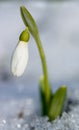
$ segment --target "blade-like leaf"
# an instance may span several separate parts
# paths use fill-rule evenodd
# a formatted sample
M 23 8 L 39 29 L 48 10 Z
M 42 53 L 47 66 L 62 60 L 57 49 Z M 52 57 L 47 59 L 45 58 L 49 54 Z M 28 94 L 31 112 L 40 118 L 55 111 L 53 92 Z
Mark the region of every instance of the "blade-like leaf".
M 35 39 L 35 35 L 39 34 L 38 33 L 38 29 L 35 21 L 29 11 L 23 6 L 21 6 L 20 9 L 21 15 L 24 23 L 27 28 L 28 26 L 28 28 L 30 32 L 34 37 Z
M 49 107 L 49 106 L 50 102 L 49 102 L 49 104 L 47 104 L 46 99 L 46 97 L 45 88 L 46 90 L 45 85 L 44 77 L 41 77 L 40 80 L 39 84 L 40 92 L 40 96 L 42 108 L 42 115 L 48 115 Z M 52 94 L 51 87 L 49 90 L 50 90 L 49 94 L 50 92 L 50 100 L 51 101 Z
M 60 116 L 62 112 L 66 98 L 67 92 L 67 87 L 64 85 L 62 86 L 57 90 L 52 99 L 51 102 L 48 115 L 50 120 L 55 120 L 53 119 L 57 118 L 57 116 Z
M 42 115 L 46 115 L 47 113 L 46 106 L 45 95 L 45 91 L 44 78 L 42 77 L 41 76 L 39 84 L 40 92 L 40 96 L 42 109 Z

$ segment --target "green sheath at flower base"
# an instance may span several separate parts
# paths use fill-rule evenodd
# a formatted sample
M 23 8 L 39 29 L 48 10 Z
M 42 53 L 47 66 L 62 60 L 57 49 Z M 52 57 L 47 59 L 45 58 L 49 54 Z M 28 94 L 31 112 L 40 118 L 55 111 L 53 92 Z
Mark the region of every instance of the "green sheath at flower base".
M 32 16 L 27 9 L 23 6 L 21 6 L 20 9 L 21 15 L 24 23 L 27 28 L 28 26 L 28 28 L 30 32 L 33 36 L 35 39 L 35 35 L 39 34 L 38 33 L 38 29 L 36 23 L 33 18 Z
M 28 29 L 25 29 L 20 35 L 19 40 L 21 41 L 28 42 L 30 37 L 30 35 Z

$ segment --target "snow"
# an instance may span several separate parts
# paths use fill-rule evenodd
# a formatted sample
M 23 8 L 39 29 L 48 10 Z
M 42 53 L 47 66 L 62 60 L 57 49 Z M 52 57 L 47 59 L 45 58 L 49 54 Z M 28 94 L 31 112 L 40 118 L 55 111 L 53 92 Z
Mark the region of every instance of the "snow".
M 68 113 L 64 112 L 63 113 L 60 119 L 59 117 L 54 121 L 50 122 L 48 117 L 42 117 L 41 114 L 41 110 L 39 110 L 39 103 L 35 102 L 34 98 L 26 98 L 22 99 L 18 100 L 20 99 L 8 100 L 4 100 L 0 102 L 0 130 L 79 130 L 79 99 L 77 99 L 78 97 L 76 96 L 77 102 L 77 104 L 73 105 L 74 103 L 72 98 L 71 97 L 72 103 L 68 105 L 71 109 Z M 76 94 L 76 90 L 75 92 L 74 90 L 74 97 Z M 77 91 L 79 90 L 77 87 Z M 21 113 L 21 117 L 20 115 Z

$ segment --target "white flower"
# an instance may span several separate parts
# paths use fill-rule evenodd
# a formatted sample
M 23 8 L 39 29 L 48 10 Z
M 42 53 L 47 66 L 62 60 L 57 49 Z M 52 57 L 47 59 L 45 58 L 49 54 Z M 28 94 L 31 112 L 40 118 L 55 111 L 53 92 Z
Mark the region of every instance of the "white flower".
M 18 76 L 17 77 L 22 75 L 23 74 L 28 62 L 28 42 L 20 41 L 17 46 L 14 52 L 12 59 L 11 69 L 14 76 Z

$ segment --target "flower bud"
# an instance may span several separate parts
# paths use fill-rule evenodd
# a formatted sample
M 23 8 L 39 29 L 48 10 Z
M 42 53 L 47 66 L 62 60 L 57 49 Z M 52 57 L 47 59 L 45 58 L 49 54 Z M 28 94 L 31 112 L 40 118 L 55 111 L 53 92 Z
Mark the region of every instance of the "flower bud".
M 21 76 L 24 72 L 28 62 L 28 42 L 20 41 L 17 46 L 13 54 L 11 68 L 13 75 L 19 77 L 17 76 Z

